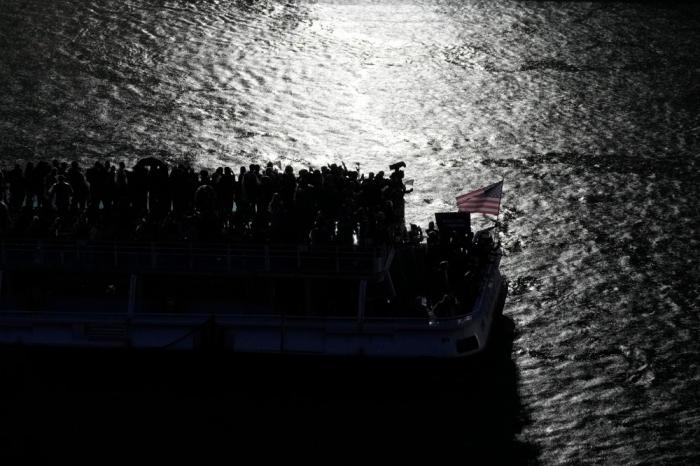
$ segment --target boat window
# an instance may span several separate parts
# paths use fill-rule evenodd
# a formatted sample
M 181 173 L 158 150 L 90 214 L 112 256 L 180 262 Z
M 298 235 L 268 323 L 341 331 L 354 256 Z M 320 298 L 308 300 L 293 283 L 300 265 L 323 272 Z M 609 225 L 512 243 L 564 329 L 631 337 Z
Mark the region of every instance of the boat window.
M 128 275 L 121 274 L 60 273 L 51 271 L 26 271 L 5 273 L 3 278 L 0 308 L 7 310 L 47 311 L 75 312 L 126 313 L 128 301 L 129 287 Z
M 269 279 L 254 277 L 194 276 L 173 276 L 152 275 L 142 277 L 142 283 L 136 311 L 142 313 L 203 313 L 261 315 L 274 313 L 271 289 L 272 284 Z
M 307 281 L 308 315 L 324 317 L 356 317 L 358 310 L 358 289 L 359 283 L 354 280 L 311 279 Z
M 300 279 L 285 278 L 275 280 L 274 285 L 274 305 L 276 313 L 292 316 L 302 316 L 306 315 L 306 297 L 304 280 Z

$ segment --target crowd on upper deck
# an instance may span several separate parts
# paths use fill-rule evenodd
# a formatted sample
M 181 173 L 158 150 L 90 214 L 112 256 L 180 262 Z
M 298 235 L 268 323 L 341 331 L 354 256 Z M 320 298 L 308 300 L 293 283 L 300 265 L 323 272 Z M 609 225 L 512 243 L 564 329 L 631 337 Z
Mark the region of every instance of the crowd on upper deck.
M 283 168 L 268 162 L 264 167 L 254 164 L 239 169 L 237 174 L 230 167 L 220 167 L 211 172 L 205 169 L 197 170 L 186 164 L 171 165 L 153 157 L 140 160 L 128 168 L 125 163 L 97 162 L 85 170 L 78 162 L 42 161 L 0 170 L 0 238 L 15 239 L 122 241 L 264 242 L 345 246 L 377 246 L 400 243 L 420 243 L 423 238 L 423 231 L 414 225 L 406 230 L 404 214 L 404 195 L 409 192 L 404 182 L 403 162 L 391 165 L 389 175 L 381 171 L 366 175 L 338 164 L 296 171 L 290 166 Z M 474 238 L 470 230 L 437 229 L 431 221 L 426 231 L 425 265 L 428 274 L 410 286 L 426 295 L 431 315 L 454 315 L 470 305 L 478 282 L 471 278 L 493 246 L 488 237 Z
M 315 245 L 380 245 L 408 239 L 404 218 L 404 194 L 408 192 L 403 181 L 403 162 L 392 165 L 388 175 L 381 171 L 366 175 L 338 164 L 295 171 L 292 166 L 278 167 L 273 164 L 241 166 L 237 174 L 229 167 L 197 170 L 185 163 L 172 165 L 151 157 L 140 160 L 130 167 L 123 162 L 98 161 L 88 168 L 75 161 L 30 162 L 0 171 L 0 236 L 14 238 L 99 240 L 172 241 L 241 241 L 303 243 Z

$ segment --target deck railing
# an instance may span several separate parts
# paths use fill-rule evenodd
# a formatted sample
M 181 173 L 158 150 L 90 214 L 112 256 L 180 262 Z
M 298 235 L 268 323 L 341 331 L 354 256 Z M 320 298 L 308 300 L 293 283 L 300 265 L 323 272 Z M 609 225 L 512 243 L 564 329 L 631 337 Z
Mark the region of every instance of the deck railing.
M 15 239 L 0 241 L 0 270 L 47 268 L 71 270 L 120 271 L 135 273 L 146 272 L 203 274 L 219 273 L 226 274 L 319 275 L 354 275 L 365 276 L 382 273 L 387 270 L 393 256 L 390 247 L 369 248 L 270 244 L 199 243 L 67 241 L 41 241 Z

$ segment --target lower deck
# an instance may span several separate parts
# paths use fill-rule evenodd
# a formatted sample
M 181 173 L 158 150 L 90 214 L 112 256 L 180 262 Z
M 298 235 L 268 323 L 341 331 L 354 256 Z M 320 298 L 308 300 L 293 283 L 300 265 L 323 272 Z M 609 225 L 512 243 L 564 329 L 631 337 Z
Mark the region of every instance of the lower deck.
M 338 355 L 457 357 L 477 352 L 485 348 L 494 314 L 499 313 L 505 286 L 498 268 L 500 257 L 496 249 L 485 249 L 478 256 L 458 257 L 445 267 L 423 247 L 362 251 L 322 251 L 297 248 L 274 250 L 267 246 L 256 252 L 219 247 L 195 254 L 193 248 L 170 251 L 162 244 L 137 253 L 133 247 L 118 247 L 104 257 L 95 253 L 104 249 L 102 245 L 78 245 L 73 250 L 62 245 L 25 245 L 2 248 L 0 276 L 0 343 L 73 347 L 116 347 L 169 349 L 214 348 L 243 353 L 292 353 Z M 68 260 L 69 255 L 84 258 L 89 251 L 93 258 L 85 261 Z M 213 264 L 194 265 L 204 256 Z M 133 268 L 123 266 L 126 259 L 136 264 Z
M 334 288 L 327 288 L 324 299 L 315 299 L 315 306 L 305 307 L 308 287 L 300 287 L 304 294 L 299 301 L 273 287 L 270 295 L 251 286 L 244 292 L 233 289 L 197 302 L 189 300 L 187 309 L 178 308 L 184 302 L 178 301 L 161 308 L 162 301 L 170 299 L 162 285 L 151 293 L 145 290 L 140 300 L 135 300 L 133 279 L 130 288 L 132 296 L 110 289 L 108 300 L 101 302 L 94 294 L 98 290 L 71 290 L 63 288 L 65 295 L 46 298 L 52 288 L 42 289 L 39 298 L 29 290 L 16 287 L 3 294 L 0 316 L 0 343 L 70 347 L 115 347 L 188 350 L 212 348 L 244 353 L 286 353 L 404 357 L 428 356 L 437 357 L 458 357 L 480 351 L 486 345 L 493 317 L 499 313 L 505 288 L 497 267 L 492 267 L 486 276 L 470 312 L 460 315 L 445 317 L 432 317 L 415 314 L 415 309 L 392 316 L 382 315 L 370 306 L 363 306 L 368 300 L 354 299 Z M 245 301 L 245 296 L 260 296 L 259 292 L 270 298 L 262 305 L 259 300 L 256 308 Z M 12 305 L 22 299 L 32 299 L 18 308 Z M 209 285 L 214 289 L 221 290 L 219 282 L 213 281 Z M 367 285 L 359 284 L 357 291 L 360 296 Z M 288 292 L 299 293 L 299 288 L 289 287 Z M 228 301 L 232 292 L 239 300 Z M 182 288 L 172 288 L 177 297 Z M 63 285 L 63 281 L 57 278 L 55 283 Z

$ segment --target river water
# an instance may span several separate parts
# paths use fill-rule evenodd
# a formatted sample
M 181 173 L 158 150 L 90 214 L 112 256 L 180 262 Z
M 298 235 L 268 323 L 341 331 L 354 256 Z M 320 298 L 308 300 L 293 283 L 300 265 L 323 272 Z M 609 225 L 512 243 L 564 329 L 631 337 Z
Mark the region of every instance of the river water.
M 505 182 L 502 213 L 503 268 L 511 283 L 505 310 L 516 326 L 511 357 L 516 369 L 521 423 L 512 436 L 541 463 L 688 463 L 700 460 L 700 285 L 698 156 L 700 143 L 700 7 L 664 2 L 548 2 L 451 0 L 291 2 L 111 0 L 0 0 L 0 152 L 3 163 L 58 157 L 88 161 L 108 157 L 128 160 L 152 154 L 212 167 L 278 160 L 299 167 L 341 160 L 369 172 L 401 159 L 407 162 L 407 178 L 415 178 L 415 192 L 407 198 L 407 219 L 425 225 L 434 211 L 453 210 L 455 195 L 504 178 Z

